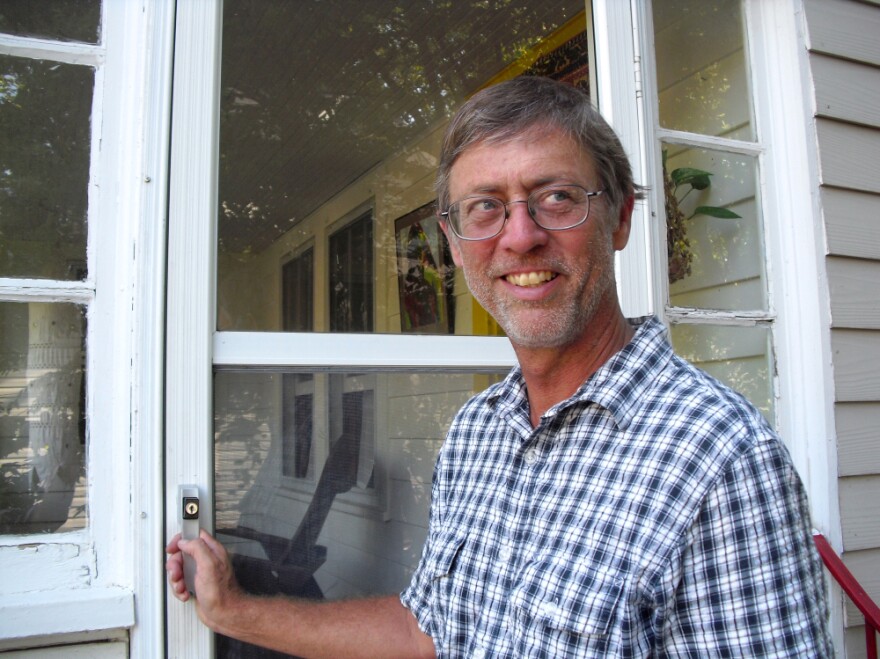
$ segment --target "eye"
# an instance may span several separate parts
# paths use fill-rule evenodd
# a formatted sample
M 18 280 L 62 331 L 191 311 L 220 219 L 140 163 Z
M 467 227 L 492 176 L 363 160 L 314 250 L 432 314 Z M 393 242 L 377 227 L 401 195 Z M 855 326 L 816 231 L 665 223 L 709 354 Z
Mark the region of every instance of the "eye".
M 479 198 L 473 198 L 465 200 L 462 205 L 462 212 L 465 217 L 477 219 L 497 216 L 499 210 L 503 209 L 503 205 L 499 200 L 489 197 L 481 197 Z
M 570 206 L 574 203 L 572 192 L 569 188 L 551 188 L 540 191 L 536 203 L 538 207 L 549 210 L 557 210 L 561 208 L 565 208 Z

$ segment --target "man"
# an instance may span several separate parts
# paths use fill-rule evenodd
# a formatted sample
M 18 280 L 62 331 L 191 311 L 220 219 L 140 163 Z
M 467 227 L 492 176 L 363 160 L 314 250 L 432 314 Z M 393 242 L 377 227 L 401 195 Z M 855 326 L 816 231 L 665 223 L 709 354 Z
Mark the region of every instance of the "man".
M 625 320 L 617 301 L 612 256 L 626 245 L 637 188 L 619 140 L 578 90 L 546 79 L 520 78 L 477 93 L 451 121 L 444 143 L 437 183 L 443 228 L 472 293 L 506 331 L 520 362 L 507 379 L 473 398 L 456 416 L 435 468 L 428 542 L 410 586 L 398 597 L 331 603 L 252 598 L 237 589 L 223 546 L 206 534 L 190 543 L 170 542 L 168 568 L 173 594 L 188 600 L 182 581 L 182 552 L 196 558 L 199 615 L 213 630 L 302 656 L 354 657 L 429 656 L 465 657 L 752 656 L 829 657 L 822 569 L 813 550 L 805 495 L 785 448 L 761 416 L 747 401 L 673 355 L 662 326 L 656 319 Z

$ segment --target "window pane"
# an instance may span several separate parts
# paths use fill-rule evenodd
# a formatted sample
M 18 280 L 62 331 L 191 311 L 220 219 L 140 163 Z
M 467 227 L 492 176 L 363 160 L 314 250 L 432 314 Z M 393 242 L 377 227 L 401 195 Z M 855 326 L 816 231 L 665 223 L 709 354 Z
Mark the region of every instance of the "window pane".
M 501 334 L 467 292 L 462 278 L 455 275 L 434 215 L 432 187 L 444 123 L 465 98 L 487 83 L 524 73 L 555 76 L 589 88 L 584 0 L 517 0 L 501 3 L 353 3 L 341 0 L 304 3 L 276 2 L 224 2 L 222 71 L 221 75 L 218 246 L 218 329 L 280 331 L 286 327 L 279 301 L 295 307 L 280 289 L 285 255 L 301 253 L 306 245 L 314 245 L 314 324 L 308 330 L 343 332 Z M 369 252 L 342 243 L 338 228 L 364 208 L 373 209 Z
M 653 7 L 659 100 L 660 124 L 665 128 L 745 140 L 755 140 L 746 56 L 744 26 L 739 0 L 654 0 Z
M 0 277 L 17 277 L 77 280 L 86 277 L 87 202 L 90 159 L 90 122 L 94 72 L 91 68 L 0 55 Z
M 453 416 L 468 398 L 503 376 L 468 373 L 295 373 L 224 371 L 215 374 L 215 474 L 216 526 L 218 537 L 232 552 L 236 573 L 245 588 L 254 592 L 333 598 L 398 592 L 406 585 L 418 561 L 426 534 L 433 464 Z M 299 395 L 311 397 L 312 424 L 297 424 L 297 432 L 309 432 L 314 475 L 290 473 L 285 455 L 291 437 L 284 430 L 288 402 L 283 390 L 292 379 L 300 386 Z M 244 656 L 226 639 L 218 638 L 218 657 Z
M 774 401 L 771 376 L 773 360 L 769 327 L 744 327 L 686 324 L 676 324 L 671 327 L 671 337 L 675 352 L 745 396 L 763 413 L 770 423 L 774 423 Z
M 0 32 L 6 32 L 17 36 L 46 38 L 65 41 L 82 41 L 97 44 L 99 32 L 101 7 L 100 0 L 4 0 L 0 5 Z
M 705 149 L 688 148 L 670 144 L 663 145 L 669 266 L 670 302 L 671 306 L 726 310 L 761 310 L 767 308 L 767 301 L 759 198 L 757 192 L 757 162 L 753 157 Z
M 84 308 L 70 304 L 0 302 L 0 485 L 0 534 L 20 534 L 70 530 L 83 527 L 86 522 L 85 449 L 85 392 L 84 341 L 86 326 Z
M 344 332 L 368 332 L 373 330 L 373 215 L 371 211 L 360 216 L 353 222 L 333 233 L 329 239 L 329 256 L 330 270 L 329 277 L 330 327 L 331 331 Z
M 283 331 L 312 331 L 313 324 L 314 250 L 310 248 L 282 265 L 282 293 Z

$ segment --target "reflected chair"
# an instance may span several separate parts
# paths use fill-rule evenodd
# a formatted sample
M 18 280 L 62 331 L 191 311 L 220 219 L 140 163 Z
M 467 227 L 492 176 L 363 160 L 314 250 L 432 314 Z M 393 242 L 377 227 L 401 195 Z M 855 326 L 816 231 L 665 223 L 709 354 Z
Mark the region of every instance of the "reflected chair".
M 282 595 L 323 600 L 323 594 L 314 577 L 315 572 L 326 562 L 327 548 L 316 543 L 336 497 L 352 489 L 357 481 L 362 419 L 361 411 L 345 410 L 342 433 L 332 445 L 312 498 L 303 518 L 292 536 L 288 538 L 266 533 L 244 526 L 217 530 L 219 534 L 255 541 L 262 547 L 265 558 L 236 553 L 232 554 L 232 563 L 237 579 L 246 592 L 261 595 Z M 217 657 L 228 659 L 274 659 L 289 656 L 217 635 Z

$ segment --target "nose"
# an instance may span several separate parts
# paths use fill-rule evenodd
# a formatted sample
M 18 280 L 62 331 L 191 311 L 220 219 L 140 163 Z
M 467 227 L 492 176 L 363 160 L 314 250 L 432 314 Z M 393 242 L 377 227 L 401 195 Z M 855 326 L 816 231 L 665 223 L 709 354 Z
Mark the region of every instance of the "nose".
M 548 239 L 548 232 L 537 224 L 532 216 L 526 200 L 515 200 L 505 204 L 507 218 L 504 228 L 499 237 L 503 247 L 518 253 L 526 253 L 537 247 L 545 245 Z

